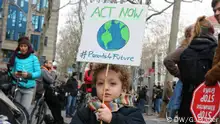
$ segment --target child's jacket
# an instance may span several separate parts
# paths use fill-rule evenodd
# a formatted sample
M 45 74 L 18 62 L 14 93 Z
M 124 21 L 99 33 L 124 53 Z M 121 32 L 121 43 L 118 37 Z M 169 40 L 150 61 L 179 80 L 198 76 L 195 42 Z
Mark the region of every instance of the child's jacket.
M 130 107 L 122 107 L 116 112 L 112 112 L 112 120 L 110 124 L 146 124 L 142 115 L 139 109 Z M 71 124 L 100 124 L 100 121 L 97 120 L 96 117 L 95 113 L 90 109 L 88 108 L 84 108 L 82 109 L 76 113 L 76 114 L 72 119 L 72 120 Z M 103 124 L 108 124 L 104 122 L 103 122 Z

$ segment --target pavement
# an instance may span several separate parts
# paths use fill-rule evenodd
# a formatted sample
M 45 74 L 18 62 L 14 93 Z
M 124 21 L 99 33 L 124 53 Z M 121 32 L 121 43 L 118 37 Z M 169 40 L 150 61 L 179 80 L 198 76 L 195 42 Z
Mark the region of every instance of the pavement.
M 148 116 L 145 114 L 143 114 L 143 116 L 145 120 L 146 124 L 179 124 L 177 123 L 173 123 L 175 122 L 171 123 L 170 123 L 166 120 L 168 119 L 163 118 L 159 118 L 156 116 Z

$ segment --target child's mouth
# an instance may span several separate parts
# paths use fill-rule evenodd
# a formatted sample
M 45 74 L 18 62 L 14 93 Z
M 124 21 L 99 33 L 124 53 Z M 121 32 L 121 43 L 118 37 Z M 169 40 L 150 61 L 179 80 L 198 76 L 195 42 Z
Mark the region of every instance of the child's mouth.
M 111 95 L 111 94 L 106 93 L 105 96 L 107 97 Z

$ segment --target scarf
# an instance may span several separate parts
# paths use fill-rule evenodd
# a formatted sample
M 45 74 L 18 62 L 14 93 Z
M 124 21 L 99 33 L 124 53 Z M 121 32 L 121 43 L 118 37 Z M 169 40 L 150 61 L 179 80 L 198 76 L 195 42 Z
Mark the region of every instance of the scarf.
M 17 47 L 9 61 L 8 66 L 9 67 L 13 67 L 15 62 L 15 57 L 18 57 L 20 59 L 24 59 L 28 58 L 31 54 L 32 53 L 34 53 L 34 51 L 31 45 L 29 45 L 28 48 L 28 50 L 26 54 L 22 54 L 20 53 L 20 49 L 21 48 Z
M 117 98 L 110 102 L 105 102 L 105 105 L 112 111 L 110 112 L 115 112 L 119 110 L 121 108 L 125 106 L 131 107 L 135 106 L 133 104 L 134 97 L 131 95 L 129 95 L 125 94 L 127 95 L 122 95 L 118 98 Z M 96 113 L 99 108 L 100 108 L 102 103 L 101 100 L 100 101 L 98 97 L 93 97 L 88 101 L 88 105 L 90 109 Z
M 51 72 L 51 69 L 49 69 L 45 66 L 41 66 L 41 68 L 47 70 L 49 72 Z

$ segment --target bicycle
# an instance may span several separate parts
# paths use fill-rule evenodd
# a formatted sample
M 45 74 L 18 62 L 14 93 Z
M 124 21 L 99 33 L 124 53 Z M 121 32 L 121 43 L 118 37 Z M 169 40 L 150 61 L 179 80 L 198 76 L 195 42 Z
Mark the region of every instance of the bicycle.
M 45 99 L 45 91 L 38 100 L 37 100 L 35 105 L 30 115 L 29 122 L 32 124 L 42 124 L 44 121 L 45 115 L 46 117 L 47 109 L 47 105 Z M 59 88 L 55 87 L 51 86 L 53 87 L 49 87 L 52 89 L 54 95 L 57 96 L 60 94 Z
M 29 124 L 28 117 L 29 119 L 29 115 L 26 109 L 19 103 L 15 100 L 16 93 L 18 89 L 18 86 L 19 82 L 27 82 L 27 80 L 19 77 L 19 78 L 14 76 L 10 71 L 9 68 L 6 73 L 7 75 L 8 73 L 10 78 L 11 76 L 11 79 L 15 81 L 15 84 L 9 83 L 5 83 L 1 84 L 0 89 L 1 90 L 3 94 L 2 95 L 1 101 L 5 103 L 8 107 L 15 117 L 17 124 Z
M 30 115 L 30 120 L 29 120 L 31 124 L 39 124 L 43 123 L 43 121 L 47 111 L 47 106 L 44 96 L 44 92 L 41 97 L 39 97 L 41 98 L 37 100 L 35 105 Z M 39 111 L 36 111 L 37 110 Z
M 76 97 L 75 107 L 74 105 L 75 108 L 72 116 L 73 116 L 77 113 L 76 112 L 82 108 L 86 107 L 87 105 L 87 103 L 91 97 L 91 94 L 89 93 L 87 93 L 81 90 L 79 90 Z

